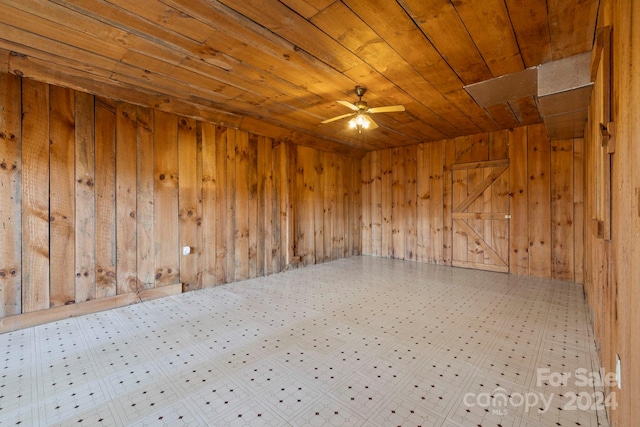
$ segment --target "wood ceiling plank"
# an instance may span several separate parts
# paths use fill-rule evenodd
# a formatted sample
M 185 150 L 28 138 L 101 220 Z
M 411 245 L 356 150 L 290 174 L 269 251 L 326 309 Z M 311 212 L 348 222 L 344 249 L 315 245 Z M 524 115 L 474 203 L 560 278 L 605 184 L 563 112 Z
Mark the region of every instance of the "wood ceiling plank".
M 524 65 L 504 0 L 484 0 L 482 1 L 460 1 L 454 2 L 454 6 L 465 26 L 475 42 L 493 76 L 496 77 L 523 70 Z
M 505 0 L 507 8 L 520 50 L 524 62 L 525 68 L 533 67 L 552 60 L 551 49 L 551 38 L 549 26 L 547 7 L 547 2 L 541 1 L 519 0 Z
M 319 12 L 337 1 L 338 0 L 316 0 L 312 1 L 302 0 L 281 0 L 282 3 L 286 5 L 300 15 L 306 19 L 310 18 Z
M 438 87 L 441 93 L 446 93 L 459 89 L 462 85 L 461 81 L 439 53 L 407 14 L 405 10 L 396 3 L 383 0 L 349 0 L 344 3 L 408 63 L 431 84 Z
M 534 97 L 528 97 L 509 102 L 509 105 L 514 112 L 518 120 L 521 125 L 530 125 L 540 123 L 543 121 L 539 113 Z
M 275 0 L 257 0 L 250 2 L 243 0 L 221 0 L 220 3 L 224 4 L 239 13 L 269 29 L 284 39 L 311 53 L 319 59 L 337 70 L 343 72 L 360 64 L 360 60 L 352 53 L 333 40 L 302 17 L 281 3 Z
M 599 0 L 583 0 L 578 2 L 570 0 L 548 0 L 549 25 L 551 36 L 552 59 L 557 60 L 578 54 L 586 51 L 590 51 L 594 42 L 595 34 L 594 30 L 598 12 Z
M 489 79 L 493 76 L 490 71 L 452 4 L 449 0 L 399 0 L 400 4 L 442 56 L 448 64 L 465 84 L 469 84 Z
M 117 46 L 105 41 L 100 38 L 68 28 L 61 31 L 60 25 L 52 21 L 8 5 L 2 0 L 0 3 L 0 23 L 6 24 L 27 32 L 43 36 L 43 37 L 70 45 L 91 52 L 99 51 L 103 56 L 117 60 L 123 57 L 126 53 L 127 49 L 121 46 Z M 25 3 L 18 3 L 17 7 L 24 7 Z
M 492 116 L 501 129 L 511 129 L 520 126 L 519 122 L 511 108 L 506 102 L 501 104 L 497 104 L 492 106 L 486 107 L 487 112 Z
M 202 43 L 211 35 L 211 28 L 190 16 L 157 0 L 134 1 L 126 0 L 108 0 L 108 2 L 147 20 L 155 25 L 167 29 L 196 41 Z

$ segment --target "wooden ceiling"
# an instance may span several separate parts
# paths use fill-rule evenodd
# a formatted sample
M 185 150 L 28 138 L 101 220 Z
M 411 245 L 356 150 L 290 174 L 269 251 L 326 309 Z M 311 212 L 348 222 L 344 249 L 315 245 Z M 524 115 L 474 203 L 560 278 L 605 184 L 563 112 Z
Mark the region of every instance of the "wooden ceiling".
M 541 121 L 533 96 L 483 109 L 463 90 L 463 86 L 591 50 L 600 0 L 123 0 L 0 0 L 0 70 L 66 87 L 207 120 L 277 138 L 356 156 L 366 151 L 520 126 Z M 350 112 L 335 100 L 355 101 L 354 87 L 361 84 L 369 89 L 364 98 L 371 106 L 404 104 L 406 112 L 373 115 L 380 128 L 359 133 L 348 129 L 346 121 L 320 124 L 322 120 Z

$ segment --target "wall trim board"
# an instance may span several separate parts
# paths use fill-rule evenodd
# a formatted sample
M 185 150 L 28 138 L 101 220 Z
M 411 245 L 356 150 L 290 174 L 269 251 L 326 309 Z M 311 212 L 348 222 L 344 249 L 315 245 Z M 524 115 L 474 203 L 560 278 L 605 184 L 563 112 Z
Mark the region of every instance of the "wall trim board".
M 182 283 L 151 289 L 147 289 L 137 292 L 132 292 L 95 300 L 87 301 L 75 304 L 70 304 L 18 315 L 11 316 L 0 319 L 0 333 L 4 333 L 13 331 L 46 323 L 58 321 L 72 317 L 76 317 L 102 311 L 116 308 L 182 293 Z

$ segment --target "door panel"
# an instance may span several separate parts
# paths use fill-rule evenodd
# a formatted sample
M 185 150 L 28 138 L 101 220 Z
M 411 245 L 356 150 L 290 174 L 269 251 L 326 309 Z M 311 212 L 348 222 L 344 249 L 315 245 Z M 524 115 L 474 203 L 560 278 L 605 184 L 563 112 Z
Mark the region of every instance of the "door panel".
M 509 272 L 509 187 L 508 160 L 491 161 L 452 165 L 453 211 L 453 252 L 452 265 L 456 266 L 503 272 Z

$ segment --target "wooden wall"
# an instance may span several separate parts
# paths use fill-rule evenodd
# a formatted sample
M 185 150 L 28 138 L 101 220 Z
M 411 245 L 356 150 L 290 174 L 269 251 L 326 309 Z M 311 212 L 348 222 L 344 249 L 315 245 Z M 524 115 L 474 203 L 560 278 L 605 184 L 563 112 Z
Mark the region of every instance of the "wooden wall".
M 0 251 L 0 331 L 130 303 L 144 299 L 233 282 L 360 253 L 360 160 L 283 142 L 250 133 L 98 97 L 0 73 L 0 221 L 3 242 Z M 193 249 L 190 255 L 181 254 L 185 245 Z
M 585 137 L 585 215 L 588 226 L 585 233 L 585 289 L 591 313 L 602 368 L 608 373 L 616 372 L 616 356 L 621 360 L 621 388 L 612 383 L 607 389 L 610 400 L 617 403 L 617 409 L 607 408 L 612 426 L 637 425 L 640 414 L 638 399 L 640 395 L 640 367 L 636 361 L 640 352 L 640 198 L 640 147 L 638 143 L 640 139 L 640 76 L 635 66 L 640 60 L 640 2 L 624 0 L 606 0 L 601 2 L 598 20 L 597 42 L 593 50 L 592 76 L 595 80 Z M 603 133 L 602 126 L 609 129 Z
M 406 147 L 369 152 L 362 161 L 362 254 L 450 265 L 452 261 L 453 239 L 466 237 L 453 229 L 452 222 L 452 166 L 461 164 L 508 158 L 509 206 L 511 217 L 508 228 L 509 268 L 510 273 L 579 282 L 583 281 L 583 147 L 584 143 L 582 138 L 549 142 L 542 124 L 505 131 L 487 133 Z M 468 252 L 479 252 L 477 245 L 468 243 Z

